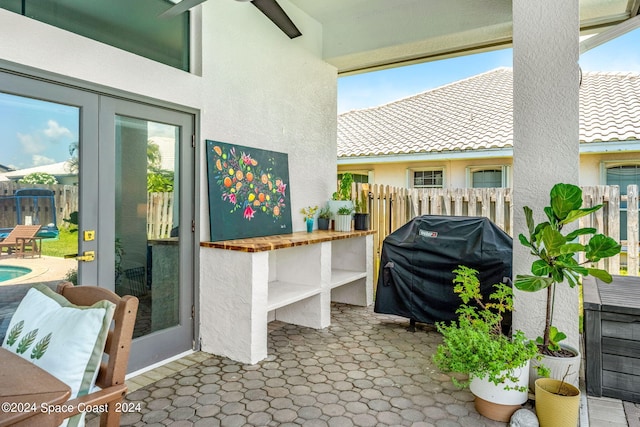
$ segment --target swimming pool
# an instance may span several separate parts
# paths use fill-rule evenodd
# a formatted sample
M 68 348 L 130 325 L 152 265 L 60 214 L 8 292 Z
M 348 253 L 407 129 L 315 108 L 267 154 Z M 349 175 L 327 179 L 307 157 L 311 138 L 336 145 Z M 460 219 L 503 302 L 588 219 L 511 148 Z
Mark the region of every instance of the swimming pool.
M 27 274 L 31 272 L 32 270 L 28 268 L 23 267 L 11 266 L 0 266 L 0 282 L 7 281 Z

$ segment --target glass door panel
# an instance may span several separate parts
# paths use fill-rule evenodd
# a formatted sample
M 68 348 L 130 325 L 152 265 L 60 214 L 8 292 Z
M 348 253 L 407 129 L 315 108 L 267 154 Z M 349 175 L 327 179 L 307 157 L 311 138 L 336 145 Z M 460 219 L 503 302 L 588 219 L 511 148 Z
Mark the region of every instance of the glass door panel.
M 178 226 L 179 222 L 179 186 L 176 182 L 179 160 L 177 153 L 179 138 L 179 127 L 131 117 L 116 115 L 115 122 L 116 147 L 115 206 L 116 211 L 115 240 L 116 292 L 122 295 L 127 294 L 136 295 L 140 302 L 134 337 L 141 336 L 179 324 L 180 281 L 179 244 Z
M 78 284 L 78 261 L 64 256 L 78 253 L 79 244 L 81 171 L 80 147 L 82 136 L 91 137 L 93 132 L 82 123 L 82 114 L 96 112 L 97 96 L 42 83 L 0 72 L 0 139 L 2 146 L 0 154 L 0 239 L 5 239 L 18 225 L 40 225 L 35 246 L 27 247 L 24 256 L 17 253 L 15 248 L 5 247 L 0 255 L 0 343 L 4 337 L 10 319 L 19 303 L 30 287 L 37 283 L 43 283 L 55 290 L 59 282 L 69 280 Z
M 179 226 L 185 214 L 192 218 L 193 201 L 180 196 L 193 193 L 192 180 L 181 180 L 179 176 L 193 176 L 193 156 L 191 144 L 193 129 L 193 115 L 111 98 L 101 97 L 101 137 L 108 142 L 100 146 L 100 181 L 99 185 L 101 218 L 98 233 L 101 237 L 99 249 L 102 261 L 98 275 L 103 283 L 113 283 L 116 294 L 137 296 L 140 302 L 134 333 L 134 339 L 129 367 L 134 370 L 192 348 L 194 335 L 192 314 L 193 298 L 193 247 L 194 237 L 190 226 L 185 230 Z

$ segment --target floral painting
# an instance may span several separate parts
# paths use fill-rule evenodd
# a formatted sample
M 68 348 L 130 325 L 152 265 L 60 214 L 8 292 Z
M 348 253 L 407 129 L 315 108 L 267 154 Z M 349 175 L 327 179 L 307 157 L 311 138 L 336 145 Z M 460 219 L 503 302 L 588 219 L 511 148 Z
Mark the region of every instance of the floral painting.
M 212 241 L 291 233 L 291 213 L 289 187 L 288 154 L 276 152 L 208 140 L 206 140 L 211 236 Z

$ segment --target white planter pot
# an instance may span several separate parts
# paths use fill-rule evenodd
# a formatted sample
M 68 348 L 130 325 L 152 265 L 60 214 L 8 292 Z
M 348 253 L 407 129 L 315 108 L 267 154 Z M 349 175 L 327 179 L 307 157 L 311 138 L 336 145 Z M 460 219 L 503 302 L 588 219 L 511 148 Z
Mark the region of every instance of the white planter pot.
M 335 224 L 335 231 L 339 231 L 346 232 L 351 231 L 351 224 L 352 216 L 350 215 L 336 215 Z
M 551 372 L 549 378 L 561 380 L 564 378 L 564 381 L 576 387 L 579 387 L 579 378 L 581 359 L 580 352 L 575 348 L 561 344 L 561 348 L 568 350 L 577 355 L 573 357 L 558 357 L 543 355 L 541 361 L 532 360 L 529 376 L 529 387 L 531 391 L 535 390 L 535 382 L 539 377 L 536 367 L 541 364 L 548 368 Z
M 476 396 L 487 401 L 504 405 L 520 405 L 527 401 L 528 397 L 527 387 L 529 382 L 529 372 L 530 362 L 528 361 L 522 367 L 515 369 L 513 373 L 518 379 L 516 383 L 509 381 L 497 385 L 489 381 L 487 377 L 480 379 L 473 376 L 469 387 L 471 392 Z M 524 391 L 511 390 L 505 390 L 505 385 L 512 387 L 524 388 Z
M 328 202 L 328 206 L 331 213 L 331 217 L 332 219 L 336 219 L 338 209 L 343 206 L 347 206 L 353 210 L 353 202 L 349 200 L 329 200 Z

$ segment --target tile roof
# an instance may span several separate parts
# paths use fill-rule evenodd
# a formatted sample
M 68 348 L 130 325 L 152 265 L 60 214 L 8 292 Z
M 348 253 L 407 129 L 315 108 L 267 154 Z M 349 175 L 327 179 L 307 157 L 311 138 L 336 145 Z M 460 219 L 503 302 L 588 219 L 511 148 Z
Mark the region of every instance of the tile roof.
M 425 92 L 376 107 L 342 113 L 338 117 L 338 157 L 389 155 L 508 148 L 513 148 L 513 133 L 512 68 L 499 68 L 494 70 L 451 83 Z M 580 94 L 580 143 L 635 140 L 640 138 L 640 73 L 584 72 Z

